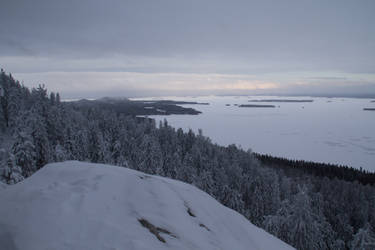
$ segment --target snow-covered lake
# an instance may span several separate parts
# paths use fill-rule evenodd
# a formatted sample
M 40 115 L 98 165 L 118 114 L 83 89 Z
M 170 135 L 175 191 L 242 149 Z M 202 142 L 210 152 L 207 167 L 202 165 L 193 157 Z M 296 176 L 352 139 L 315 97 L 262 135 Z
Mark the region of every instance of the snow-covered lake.
M 180 97 L 148 98 L 152 99 L 164 99 L 203 102 L 207 102 L 211 105 L 184 105 L 203 112 L 198 116 L 189 115 L 149 116 L 159 121 L 166 118 L 169 124 L 177 128 L 181 127 L 185 130 L 190 128 L 197 132 L 201 127 L 204 135 L 210 137 L 212 141 L 221 145 L 235 144 L 240 145 L 244 150 L 250 149 L 255 152 L 290 158 L 347 165 L 357 168 L 361 168 L 375 172 L 375 111 L 364 111 L 363 108 L 375 108 L 375 103 L 371 99 L 337 98 L 291 97 L 257 96 L 236 96 L 224 97 L 208 96 L 206 97 Z M 263 103 L 247 102 L 251 100 L 258 100 L 260 99 L 309 99 L 314 101 L 307 103 L 289 103 L 281 102 Z M 275 108 L 241 108 L 233 104 L 262 104 L 275 105 Z

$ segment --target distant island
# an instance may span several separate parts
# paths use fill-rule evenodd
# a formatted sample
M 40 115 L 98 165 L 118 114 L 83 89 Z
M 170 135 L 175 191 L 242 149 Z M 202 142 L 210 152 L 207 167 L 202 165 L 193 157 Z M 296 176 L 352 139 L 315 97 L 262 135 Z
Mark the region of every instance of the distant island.
M 250 100 L 247 102 L 278 102 L 295 103 L 300 103 L 313 102 L 313 100 L 309 99 L 302 99 L 298 100 L 288 99 L 260 99 L 256 100 Z
M 154 103 L 166 105 L 209 105 L 209 103 L 204 102 L 200 102 L 182 101 L 164 100 L 151 100 L 153 101 L 147 100 L 135 100 L 132 102 L 145 103 Z
M 257 105 L 247 104 L 243 104 L 238 106 L 239 107 L 254 108 L 275 108 L 275 105 Z
M 363 108 L 364 111 L 375 111 L 375 108 Z
M 183 114 L 196 115 L 201 113 L 201 112 L 192 108 L 186 108 L 178 105 L 209 105 L 209 103 L 188 102 L 167 100 L 130 100 L 126 98 L 112 98 L 106 97 L 101 99 L 93 100 L 88 100 L 84 99 L 68 103 L 66 104 L 75 107 L 85 109 L 97 108 L 102 109 L 112 110 L 125 115 L 162 115 Z

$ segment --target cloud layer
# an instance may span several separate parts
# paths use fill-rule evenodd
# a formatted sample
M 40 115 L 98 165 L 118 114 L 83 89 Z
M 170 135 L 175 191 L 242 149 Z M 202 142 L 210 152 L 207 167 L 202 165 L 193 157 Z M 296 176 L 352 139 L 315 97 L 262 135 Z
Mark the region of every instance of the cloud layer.
M 71 90 L 65 94 L 81 91 L 81 84 L 111 73 L 122 72 L 121 77 L 109 77 L 117 80 L 101 82 L 116 90 L 128 86 L 139 92 L 176 90 L 171 81 L 184 83 L 183 90 L 194 90 L 195 81 L 205 91 L 221 89 L 234 90 L 241 88 L 246 90 L 277 89 L 294 91 L 290 87 L 302 83 L 316 83 L 311 85 L 317 91 L 324 85 L 346 87 L 350 81 L 352 87 L 374 86 L 375 64 L 375 17 L 373 13 L 375 2 L 371 0 L 350 1 L 342 0 L 325 1 L 321 0 L 311 1 L 292 0 L 282 1 L 238 1 L 202 0 L 180 1 L 171 0 L 149 1 L 143 0 L 131 1 L 109 0 L 54 1 L 48 0 L 3 0 L 0 10 L 0 66 L 6 70 L 20 75 L 27 85 L 43 81 L 56 81 L 44 83 L 60 89 L 66 88 L 55 83 L 69 80 Z M 206 82 L 206 75 L 229 75 Z M 81 82 L 77 84 L 77 74 L 88 78 L 80 78 Z M 64 80 L 51 77 L 64 74 Z M 130 84 L 136 77 L 137 86 Z M 156 78 L 144 80 L 151 75 Z M 367 87 L 361 92 L 370 91 Z

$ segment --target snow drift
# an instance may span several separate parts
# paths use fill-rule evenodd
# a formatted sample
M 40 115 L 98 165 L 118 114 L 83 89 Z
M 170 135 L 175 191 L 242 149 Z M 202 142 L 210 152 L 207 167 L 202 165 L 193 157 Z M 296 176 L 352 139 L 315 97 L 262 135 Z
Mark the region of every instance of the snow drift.
M 38 250 L 51 249 L 106 249 L 110 250 L 121 249 L 135 250 L 142 249 L 215 249 L 256 250 L 292 249 L 292 247 L 253 225 L 241 215 L 219 203 L 206 193 L 190 185 L 169 179 L 145 174 L 141 172 L 119 167 L 73 161 L 47 165 L 31 177 L 20 183 L 0 189 L 0 248 L 9 250 L 22 249 Z

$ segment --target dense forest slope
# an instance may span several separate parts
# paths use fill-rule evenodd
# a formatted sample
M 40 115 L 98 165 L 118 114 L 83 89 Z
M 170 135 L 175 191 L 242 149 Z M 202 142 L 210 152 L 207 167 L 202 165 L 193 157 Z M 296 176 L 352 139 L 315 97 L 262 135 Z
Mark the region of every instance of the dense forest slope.
M 236 212 L 222 205 L 205 193 L 193 186 L 166 178 L 149 175 L 129 169 L 106 165 L 69 161 L 68 162 L 49 164 L 28 179 L 0 191 L 0 199 L 2 203 L 0 207 L 0 244 L 8 250 L 23 249 L 33 250 L 52 249 L 60 250 L 67 249 L 127 249 L 131 250 L 150 249 L 173 249 L 188 250 L 205 249 L 267 250 L 272 249 L 291 250 L 291 247 L 261 229 L 254 226 L 245 218 Z
M 0 75 L 0 84 L 4 94 L 1 98 L 0 117 L 0 180 L 9 184 L 16 183 L 28 177 L 48 163 L 70 160 L 76 160 L 122 166 L 190 183 L 208 193 L 222 204 L 239 212 L 257 226 L 261 227 L 277 237 L 299 249 L 375 249 L 375 190 L 373 176 L 363 171 L 335 167 L 326 169 L 319 165 L 319 171 L 314 171 L 303 162 L 296 164 L 292 162 L 264 159 L 260 159 L 250 151 L 245 151 L 234 145 L 224 147 L 216 145 L 201 133 L 196 134 L 192 131 L 185 132 L 181 129 L 175 129 L 164 122 L 157 126 L 153 120 L 141 119 L 111 110 L 97 107 L 87 108 L 73 107 L 60 101 L 59 95 L 52 92 L 48 93 L 43 86 L 30 90 L 2 71 Z M 356 178 L 351 179 L 344 176 L 350 176 L 349 172 L 355 174 Z
M 344 166 L 339 166 L 332 164 L 312 162 L 311 161 L 295 160 L 288 159 L 286 158 L 276 157 L 269 155 L 254 153 L 257 159 L 263 164 L 276 169 L 283 169 L 286 174 L 297 175 L 295 174 L 306 175 L 311 175 L 315 176 L 326 177 L 330 179 L 337 179 L 344 180 L 352 182 L 356 181 L 365 185 L 369 184 L 371 185 L 375 185 L 375 172 L 366 171 L 361 169 L 361 170 L 356 169 L 352 167 Z

